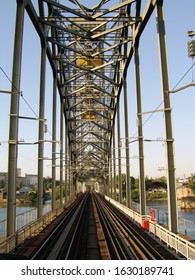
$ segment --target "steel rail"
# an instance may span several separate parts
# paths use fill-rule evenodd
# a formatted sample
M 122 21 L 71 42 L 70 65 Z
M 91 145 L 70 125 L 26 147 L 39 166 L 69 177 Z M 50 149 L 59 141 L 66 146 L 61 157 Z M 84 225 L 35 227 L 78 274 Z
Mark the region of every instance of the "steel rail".
M 85 195 L 81 195 L 78 200 L 75 201 L 72 206 L 69 210 L 66 215 L 61 221 L 55 228 L 51 234 L 45 239 L 43 243 L 39 248 L 33 255 L 31 258 L 32 260 L 39 259 L 56 259 L 54 258 L 58 256 L 55 252 L 54 254 L 55 250 L 59 254 L 60 247 L 59 243 L 64 243 L 62 242 L 67 236 L 68 231 L 69 233 L 70 227 L 70 226 L 74 224 L 74 221 L 73 216 L 75 219 L 75 209 L 81 209 L 77 206 L 84 200 L 82 199 L 86 194 Z M 64 237 L 60 237 L 60 236 L 62 236 Z M 78 215 L 78 210 L 77 213 Z M 63 235 L 64 232 L 64 236 Z
M 87 197 L 87 194 L 85 194 L 84 199 L 82 199 L 80 204 L 78 205 L 70 219 L 68 223 L 61 233 L 55 244 L 50 253 L 47 257 L 47 260 L 55 260 L 65 258 L 63 259 L 68 259 L 68 257 L 70 253 L 76 233 L 78 229 L 78 225 L 80 225 L 79 221 L 80 221 L 86 201 Z M 66 252 L 67 250 L 67 252 L 64 257 L 64 252 Z
M 109 204 L 103 199 L 96 195 L 96 197 L 100 202 L 98 203 L 102 203 L 103 207 L 102 208 L 110 217 L 114 224 L 118 229 L 118 230 L 126 241 L 127 242 L 128 242 L 130 247 L 128 248 L 134 248 L 134 251 L 137 251 L 137 255 L 141 259 L 154 259 L 152 260 L 161 259 L 167 259 L 164 255 L 161 251 L 161 247 L 167 253 L 166 257 L 168 256 L 171 259 L 178 259 L 180 258 L 175 255 L 167 249 L 166 247 L 166 251 L 164 245 L 159 243 L 151 237 L 142 229 L 131 222 L 129 218 L 123 213 L 118 209 L 114 207 Z M 151 241 L 152 239 L 153 241 L 151 244 L 146 240 L 146 237 Z M 156 246 L 158 246 L 156 250 L 154 244 L 154 243 L 155 241 Z M 138 228 L 140 232 L 137 232 Z M 148 236 L 144 236 L 143 236 L 143 234 Z M 135 229 L 135 225 L 137 229 Z
M 130 247 L 128 246 L 120 232 L 113 221 L 112 218 L 107 211 L 107 208 L 105 211 L 105 206 L 100 199 L 98 199 L 97 195 L 94 195 L 93 197 L 99 214 L 103 229 L 104 229 L 104 233 L 107 239 L 107 243 L 109 248 L 112 259 L 127 259 L 125 260 L 130 259 L 134 260 L 138 258 Z
M 131 250 L 134 257 L 134 259 L 146 259 L 144 260 L 151 259 L 155 259 L 151 253 L 149 252 L 151 251 L 147 251 L 147 254 L 145 248 L 138 238 L 132 234 L 132 233 L 126 226 L 121 219 L 108 205 L 104 204 L 103 203 L 104 209 L 110 217 L 110 218 L 113 222 L 113 226 L 117 228 L 118 230 L 118 235 L 119 233 L 126 242 L 126 245 L 129 250 Z
M 64 248 L 61 250 L 65 252 L 65 256 L 62 252 L 62 255 L 64 255 L 63 259 L 68 260 L 68 259 L 72 259 L 71 254 L 73 254 L 73 251 L 76 251 L 75 254 L 78 254 L 78 239 L 79 241 L 81 236 L 82 230 L 81 230 L 84 214 L 85 208 L 86 210 L 87 201 L 89 198 L 90 197 L 86 196 L 84 201 L 79 209 L 77 209 L 78 213 L 78 214 L 75 221 L 73 222 L 73 226 L 74 228 L 70 234 L 69 235 L 69 241 L 68 239 L 66 243 L 68 246 L 67 250 L 65 245 Z M 75 248 L 75 243 L 77 243 L 77 245 Z

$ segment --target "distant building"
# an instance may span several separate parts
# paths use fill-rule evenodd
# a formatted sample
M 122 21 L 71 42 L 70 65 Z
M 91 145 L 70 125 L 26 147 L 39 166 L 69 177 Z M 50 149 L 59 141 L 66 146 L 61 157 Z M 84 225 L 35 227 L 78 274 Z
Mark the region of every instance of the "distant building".
M 25 177 L 22 177 L 21 174 L 21 170 L 19 167 L 17 170 L 17 184 L 20 183 L 21 183 L 22 186 L 36 186 L 38 183 L 38 176 L 35 174 L 27 174 L 26 172 Z M 3 186 L 0 186 L 1 188 L 4 187 L 8 187 L 8 173 L 6 172 L 0 172 L 0 178 L 1 184 L 3 181 Z
M 177 181 L 179 183 L 188 183 L 189 182 L 188 178 L 178 178 Z
M 17 177 L 22 177 L 21 174 L 21 168 L 17 168 Z
M 27 174 L 26 172 L 25 176 L 26 182 L 26 186 L 36 186 L 38 183 L 38 176 L 34 174 Z

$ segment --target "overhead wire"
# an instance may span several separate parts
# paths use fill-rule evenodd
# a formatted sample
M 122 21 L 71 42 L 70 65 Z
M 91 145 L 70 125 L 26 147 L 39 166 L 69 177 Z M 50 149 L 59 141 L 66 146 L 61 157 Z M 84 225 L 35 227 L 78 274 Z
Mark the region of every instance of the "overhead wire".
M 31 106 L 24 97 L 22 91 L 19 90 L 9 77 L 2 67 L 0 65 L 0 69 L 8 80 L 18 93 L 24 101 L 26 104 L 37 118 L 38 118 L 38 115 L 37 114 Z
M 193 62 L 191 66 L 184 74 L 181 78 L 175 85 L 172 89 L 173 90 L 169 91 L 167 95 L 162 101 L 149 116 L 144 122 L 142 125 L 142 129 L 144 126 L 151 118 L 158 110 L 168 97 L 170 93 L 173 93 L 171 92 L 175 90 L 175 89 L 181 82 L 186 76 L 190 71 L 191 70 L 192 70 L 195 64 L 195 62 Z M 132 137 L 132 138 L 136 136 L 137 135 L 137 131 Z
M 0 69 L 8 80 L 12 85 L 21 97 L 26 104 L 30 109 L 32 112 L 36 117 L 37 118 L 39 119 L 39 116 L 38 115 L 29 103 L 24 97 L 22 91 L 19 90 L 9 77 L 2 67 L 0 65 Z M 47 128 L 47 132 L 52 136 L 52 134 Z

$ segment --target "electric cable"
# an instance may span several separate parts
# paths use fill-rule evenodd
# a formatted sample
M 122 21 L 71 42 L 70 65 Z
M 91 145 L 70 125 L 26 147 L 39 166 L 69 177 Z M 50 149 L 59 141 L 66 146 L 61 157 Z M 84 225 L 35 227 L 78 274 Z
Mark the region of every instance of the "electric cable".
M 35 111 L 31 106 L 28 101 L 24 98 L 22 91 L 19 90 L 12 81 L 2 67 L 0 65 L 0 69 L 8 80 L 12 85 L 21 97 L 26 104 L 30 109 L 36 117 L 37 118 L 39 119 L 39 117 L 37 113 Z M 51 132 L 48 130 L 46 131 L 51 135 L 49 136 L 53 136 Z
M 169 91 L 167 95 L 162 101 L 149 116 L 144 122 L 142 125 L 142 129 L 144 126 L 151 118 L 157 111 L 165 101 L 166 99 L 166 97 L 167 99 L 169 95 L 168 94 L 175 90 L 175 89 L 181 82 L 186 76 L 190 71 L 191 70 L 192 70 L 195 64 L 195 62 L 193 62 L 192 65 L 185 73 L 181 78 L 175 85 L 172 89 L 173 90 Z M 136 136 L 137 135 L 137 131 L 132 137 L 132 138 Z

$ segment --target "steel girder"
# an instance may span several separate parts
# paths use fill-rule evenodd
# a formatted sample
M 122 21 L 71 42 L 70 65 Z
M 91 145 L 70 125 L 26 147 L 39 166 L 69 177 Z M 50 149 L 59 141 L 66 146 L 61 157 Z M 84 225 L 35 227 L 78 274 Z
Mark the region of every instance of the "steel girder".
M 114 121 L 114 114 L 120 92 L 120 85 L 118 81 L 118 74 L 122 78 L 124 66 L 127 60 L 126 50 L 131 47 L 132 39 L 132 25 L 141 21 L 136 12 L 137 1 L 130 0 L 121 2 L 117 5 L 112 5 L 112 1 L 100 1 L 98 5 L 90 9 L 84 6 L 78 1 L 66 1 L 66 5 L 61 1 L 43 0 L 47 9 L 43 16 L 38 19 L 47 31 L 47 42 L 52 52 L 52 58 L 57 68 L 58 80 L 63 93 L 64 105 L 64 111 L 67 124 L 69 143 L 71 153 L 70 158 L 74 179 L 78 180 L 93 179 L 98 181 L 100 177 L 104 180 L 108 179 L 110 146 L 112 134 L 112 128 Z
M 115 141 L 112 137 L 115 133 L 115 117 L 117 114 L 118 144 L 120 141 L 120 120 L 119 99 L 122 88 L 126 83 L 127 70 L 131 60 L 135 54 L 137 98 L 138 106 L 137 112 L 140 124 L 142 115 L 139 64 L 139 40 L 146 25 L 155 8 L 157 12 L 157 16 L 160 57 L 162 69 L 163 89 L 163 95 L 169 91 L 168 74 L 166 60 L 166 50 L 163 13 L 163 0 L 148 0 L 140 17 L 142 0 L 130 0 L 122 1 L 117 5 L 113 5 L 114 0 L 102 0 L 95 6 L 91 8 L 84 7 L 78 0 L 66 0 L 66 6 L 62 4 L 64 0 L 38 0 L 39 8 L 39 16 L 30 0 L 16 0 L 18 14 L 16 18 L 16 28 L 13 67 L 13 79 L 12 84 L 20 88 L 22 46 L 23 14 L 25 8 L 40 38 L 42 51 L 40 93 L 40 128 L 39 132 L 38 181 L 39 196 L 38 211 L 40 217 L 42 213 L 43 167 L 43 145 L 44 139 L 43 135 L 44 103 L 45 63 L 46 53 L 53 71 L 54 85 L 54 96 L 57 84 L 61 102 L 61 108 L 66 120 L 65 139 L 66 153 L 65 166 L 70 169 L 69 176 L 67 171 L 65 177 L 65 183 L 80 180 L 92 182 L 108 182 L 109 168 L 112 141 L 115 150 Z M 19 100 L 14 96 L 11 100 L 9 148 L 9 164 L 8 211 L 7 236 L 12 235 L 15 230 L 16 169 L 17 165 L 18 125 Z M 164 98 L 165 116 L 166 140 L 169 196 L 170 228 L 173 232 L 177 232 L 175 193 L 175 174 L 173 150 L 173 142 L 171 122 L 171 113 L 169 109 L 169 97 Z M 145 197 L 143 139 L 143 132 L 139 128 L 140 172 L 140 178 L 141 214 L 145 215 Z M 53 140 L 55 143 L 56 131 L 55 108 L 53 108 Z M 52 173 L 54 183 L 55 180 L 55 146 L 52 159 L 53 168 Z M 63 145 L 63 121 L 61 116 L 60 140 Z M 121 158 L 120 149 L 118 149 L 119 167 L 119 178 L 121 170 Z M 63 151 L 60 152 L 61 166 L 63 161 Z M 119 180 L 119 197 L 121 202 L 120 180 Z M 116 173 L 114 180 L 116 184 Z M 116 170 L 115 165 L 112 170 Z M 63 181 L 63 176 L 59 179 Z

